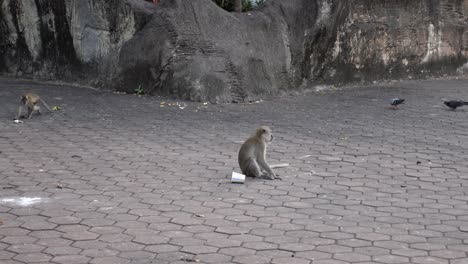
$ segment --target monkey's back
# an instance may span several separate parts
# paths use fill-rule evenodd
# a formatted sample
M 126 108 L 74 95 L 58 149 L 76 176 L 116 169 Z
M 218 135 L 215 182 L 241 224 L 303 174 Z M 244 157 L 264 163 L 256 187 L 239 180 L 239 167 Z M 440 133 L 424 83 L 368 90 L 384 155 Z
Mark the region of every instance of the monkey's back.
M 248 167 L 248 162 L 249 164 L 253 158 L 254 160 L 256 156 L 257 157 L 258 153 L 256 153 L 261 147 L 261 142 L 257 139 L 255 137 L 251 137 L 244 142 L 239 151 L 238 155 L 238 159 L 239 165 L 241 169 L 242 170 L 247 167 Z

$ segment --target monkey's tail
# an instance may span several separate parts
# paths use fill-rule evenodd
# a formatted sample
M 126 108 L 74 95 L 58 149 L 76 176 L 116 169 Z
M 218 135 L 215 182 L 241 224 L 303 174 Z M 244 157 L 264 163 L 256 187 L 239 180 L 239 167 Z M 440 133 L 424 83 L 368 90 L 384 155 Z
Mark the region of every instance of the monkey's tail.
M 46 104 L 44 100 L 42 100 L 42 97 L 40 100 L 45 107 L 51 112 L 53 112 L 50 107 Z
M 288 167 L 289 165 L 289 163 L 283 163 L 279 164 L 276 164 L 270 165 L 270 168 L 274 169 L 275 168 L 279 168 Z

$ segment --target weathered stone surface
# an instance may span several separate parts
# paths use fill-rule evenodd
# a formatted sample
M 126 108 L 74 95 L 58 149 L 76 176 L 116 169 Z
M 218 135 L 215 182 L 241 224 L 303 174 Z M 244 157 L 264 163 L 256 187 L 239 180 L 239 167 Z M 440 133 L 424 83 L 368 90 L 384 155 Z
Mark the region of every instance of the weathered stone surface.
M 257 10 L 240 14 L 226 12 L 209 0 L 163 0 L 157 5 L 142 0 L 94 1 L 75 1 L 71 0 L 37 1 L 3 0 L 0 9 L 0 74 L 32 77 L 83 83 L 131 92 L 141 85 L 145 92 L 199 101 L 206 100 L 214 102 L 246 101 L 292 89 L 323 83 L 361 82 L 389 78 L 418 78 L 438 74 L 468 72 L 468 0 L 421 0 L 417 1 L 355 0 L 350 1 L 328 0 L 293 0 L 289 1 L 271 0 Z
M 147 21 L 155 8 L 153 4 L 138 0 L 104 1 L 79 1 L 69 0 L 37 1 L 3 0 L 0 6 L 0 73 L 17 77 L 32 76 L 43 79 L 61 80 L 84 83 L 98 86 L 104 84 L 109 84 L 114 74 L 121 46 L 133 36 Z

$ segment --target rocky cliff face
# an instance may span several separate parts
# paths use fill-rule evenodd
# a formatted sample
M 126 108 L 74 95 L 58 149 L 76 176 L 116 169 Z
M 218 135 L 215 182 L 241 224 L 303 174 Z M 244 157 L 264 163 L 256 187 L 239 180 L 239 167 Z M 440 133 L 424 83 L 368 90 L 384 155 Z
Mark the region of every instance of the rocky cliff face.
M 452 73 L 468 59 L 468 1 L 458 0 L 430 0 L 420 1 L 402 0 L 390 1 L 380 0 L 376 1 L 354 0 L 347 15 L 345 22 L 340 26 L 329 57 L 331 67 L 325 67 L 324 72 L 316 71 L 311 73 L 312 79 L 324 77 L 334 77 L 345 80 L 369 80 L 382 78 L 405 77 L 413 78 L 445 73 Z
M 85 0 L 81 1 L 69 0 L 32 1 L 14 0 L 1 0 L 0 11 L 0 70 L 2 74 L 17 76 L 31 76 L 43 79 L 61 80 L 98 85 L 103 83 L 110 84 L 116 68 L 121 47 L 127 41 L 149 20 L 154 10 L 155 5 L 142 1 L 125 1 Z
M 244 101 L 316 83 L 337 83 L 363 81 L 387 78 L 414 78 L 443 73 L 453 73 L 468 60 L 468 0 L 288 0 L 268 0 L 265 6 L 255 11 L 239 14 L 225 12 L 209 0 L 163 0 L 158 4 L 140 0 L 55 0 L 43 1 L 1 0 L 0 13 L 0 74 L 75 82 L 131 92 L 140 86 L 148 93 L 167 95 L 185 99 L 217 102 Z

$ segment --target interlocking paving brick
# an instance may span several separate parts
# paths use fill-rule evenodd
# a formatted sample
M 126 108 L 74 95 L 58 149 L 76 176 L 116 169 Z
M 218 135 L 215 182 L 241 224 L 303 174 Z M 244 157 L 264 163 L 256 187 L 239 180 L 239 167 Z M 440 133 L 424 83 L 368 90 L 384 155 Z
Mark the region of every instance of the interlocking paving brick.
M 114 94 L 110 92 L 0 78 L 0 101 L 5 110 L 0 112 L 1 120 L 9 120 L 16 107 L 13 99 L 24 90 L 36 90 L 55 105 L 61 106 L 64 110 L 38 116 L 19 124 L 4 122 L 0 129 L 0 153 L 0 200 L 0 216 L 0 262 L 7 264 L 44 263 L 87 263 L 176 264 L 198 259 L 202 263 L 368 264 L 372 263 L 425 264 L 435 263 L 460 264 L 467 262 L 468 220 L 467 176 L 468 170 L 466 108 L 448 112 L 438 99 L 449 97 L 468 97 L 465 80 L 434 80 L 385 83 L 293 97 L 289 96 L 255 104 L 206 105 L 188 101 L 184 110 L 170 104 L 160 108 L 160 103 L 177 101 L 155 97 Z M 274 181 L 249 178 L 243 185 L 232 185 L 229 180 L 231 170 L 238 171 L 236 156 L 241 143 L 259 123 L 270 125 L 275 136 L 268 153 L 270 163 L 289 163 L 290 167 L 274 169 L 284 180 Z M 387 100 L 395 96 L 405 96 L 408 103 L 398 110 L 389 110 Z M 26 206 L 11 201 L 23 198 L 40 201 Z M 24 151 L 28 144 L 38 147 L 37 153 Z
M 90 259 L 90 258 L 84 256 L 76 255 L 70 255 L 72 254 L 65 256 L 58 256 L 52 259 L 51 261 L 58 263 L 69 264 L 82 264 L 89 263 Z
M 426 256 L 428 257 L 415 257 L 411 259 L 412 261 L 412 263 L 421 264 L 447 264 L 450 262 L 447 260 L 434 257 Z
M 16 244 L 7 248 L 7 250 L 17 253 L 26 253 L 41 252 L 45 247 L 37 245 L 31 244 Z
M 16 254 L 11 252 L 5 251 L 7 250 L 2 250 L 0 253 L 0 260 L 8 260 L 13 258 Z
M 182 253 L 183 252 L 194 254 L 213 253 L 217 252 L 218 248 L 210 246 L 198 245 L 192 245 L 190 246 L 186 246 L 181 249 Z
M 215 263 L 213 264 L 222 263 L 232 263 L 232 257 L 226 255 L 215 253 L 211 253 L 209 254 L 201 254 L 197 255 L 197 259 L 201 261 L 203 263 Z
M 205 245 L 217 247 L 219 248 L 232 247 L 240 246 L 242 243 L 242 242 L 237 240 L 231 239 L 226 239 L 223 238 L 219 239 L 215 239 L 207 240 L 205 243 Z M 245 246 L 248 248 L 250 247 Z
M 102 249 L 97 248 L 95 249 L 88 249 L 84 250 L 79 254 L 82 255 L 94 258 L 97 257 L 103 257 L 116 256 L 119 252 L 117 251 L 105 248 L 100 248 Z
M 49 261 L 52 257 L 52 256 L 47 254 L 41 253 L 28 253 L 24 254 L 20 254 L 12 258 L 18 261 L 21 261 L 25 263 L 32 263 L 45 262 Z
M 97 238 L 98 236 L 99 238 L 99 234 L 94 233 L 86 231 L 82 231 L 84 232 L 71 232 L 65 233 L 64 232 L 63 237 L 70 240 L 80 241 L 78 240 L 92 240 Z
M 243 247 L 248 248 L 254 249 L 257 250 L 266 250 L 277 249 L 278 247 L 278 245 L 272 243 L 262 242 L 245 242 L 247 243 L 243 243 Z
M 149 259 L 154 259 L 156 255 L 156 254 L 145 251 L 127 251 L 119 254 L 119 258 L 120 257 L 131 260 L 140 259 L 148 260 Z
M 405 263 L 409 262 L 409 258 L 400 256 L 390 255 L 382 255 L 378 256 L 374 256 L 373 259 L 374 261 L 382 263 Z
M 280 258 L 273 258 L 271 261 L 271 263 L 276 264 L 281 264 L 285 263 L 292 264 L 307 264 L 311 263 L 309 260 L 297 258 L 291 257 L 287 257 L 283 258 L 279 257 Z
M 233 262 L 233 263 L 248 264 L 258 264 L 269 263 L 271 262 L 271 258 L 260 256 L 250 255 L 252 256 L 238 256 L 234 257 Z
M 140 250 L 144 248 L 144 245 L 136 243 L 130 242 L 118 242 L 116 243 L 111 243 L 109 246 L 110 249 L 118 251 L 135 251 Z
M 454 259 L 466 257 L 466 252 L 461 251 L 447 250 L 437 250 L 433 251 L 430 251 L 429 255 L 441 258 Z
M 25 236 L 7 236 L 0 240 L 1 242 L 13 245 L 14 244 L 32 244 L 38 240 L 37 238 L 31 236 L 27 236 L 23 235 Z
M 314 250 L 316 247 L 313 245 L 306 244 L 300 243 L 291 243 L 287 244 L 282 244 L 278 247 L 281 249 L 286 250 L 293 252 L 306 251 Z M 324 250 L 324 248 L 320 248 L 323 250 Z
M 98 257 L 100 258 L 95 258 L 90 261 L 89 263 L 94 264 L 126 264 L 130 263 L 130 260 L 118 257 Z

